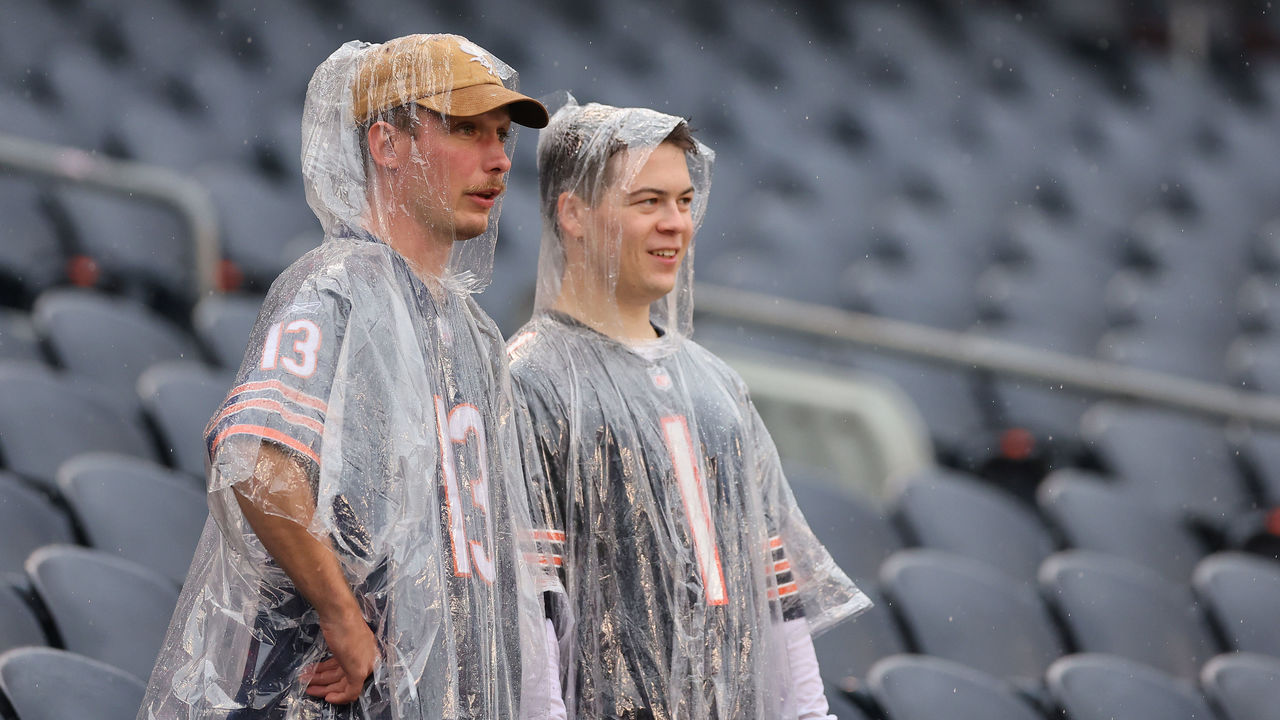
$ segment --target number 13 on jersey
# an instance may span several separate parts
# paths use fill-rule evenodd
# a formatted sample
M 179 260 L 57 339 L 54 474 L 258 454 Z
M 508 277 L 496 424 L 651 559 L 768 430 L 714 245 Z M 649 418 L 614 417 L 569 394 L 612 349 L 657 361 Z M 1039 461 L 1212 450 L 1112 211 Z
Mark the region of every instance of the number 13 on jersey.
M 487 583 L 492 584 L 494 577 L 494 564 L 488 549 L 488 527 L 482 519 L 479 528 L 472 528 L 480 539 L 469 539 L 466 524 L 467 514 L 463 507 L 463 495 L 460 488 L 454 445 L 464 445 L 473 438 L 478 446 L 478 474 L 471 479 L 470 504 L 478 511 L 477 515 L 484 519 L 488 514 L 488 475 L 486 442 L 482 415 L 474 405 L 462 403 L 447 412 L 442 397 L 434 397 L 442 472 L 445 481 L 448 529 L 454 560 L 455 576 L 471 577 L 473 567 L 478 576 Z

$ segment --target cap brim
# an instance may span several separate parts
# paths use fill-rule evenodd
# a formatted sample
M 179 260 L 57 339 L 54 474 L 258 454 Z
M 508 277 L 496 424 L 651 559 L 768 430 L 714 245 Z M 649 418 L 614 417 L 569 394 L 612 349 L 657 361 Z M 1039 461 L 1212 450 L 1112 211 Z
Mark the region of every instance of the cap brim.
M 543 128 L 549 123 L 549 114 L 541 103 L 529 97 L 495 84 L 480 84 L 418 99 L 416 104 L 447 115 L 464 117 L 483 114 L 500 107 L 508 107 L 513 122 L 531 128 Z

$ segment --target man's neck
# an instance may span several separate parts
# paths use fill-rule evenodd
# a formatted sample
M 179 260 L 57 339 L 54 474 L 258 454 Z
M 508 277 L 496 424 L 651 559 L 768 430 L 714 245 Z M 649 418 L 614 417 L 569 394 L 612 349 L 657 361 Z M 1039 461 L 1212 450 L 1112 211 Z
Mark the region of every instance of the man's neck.
M 368 229 L 404 258 L 413 272 L 424 280 L 441 278 L 446 270 L 453 242 L 452 238 L 445 239 L 402 216 L 374 217 Z
M 629 342 L 654 339 L 658 336 L 650 321 L 650 309 L 647 303 L 623 303 L 617 297 L 613 288 L 601 287 L 593 283 L 583 284 L 575 282 L 573 276 L 566 273 L 562 283 L 561 291 L 552 307 L 577 319 L 598 332 L 620 341 Z

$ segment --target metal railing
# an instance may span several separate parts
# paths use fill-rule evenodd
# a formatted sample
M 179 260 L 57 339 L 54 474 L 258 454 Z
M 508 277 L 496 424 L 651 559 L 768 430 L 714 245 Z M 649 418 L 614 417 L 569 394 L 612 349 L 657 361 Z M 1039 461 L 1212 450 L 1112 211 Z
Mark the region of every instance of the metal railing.
M 1280 396 L 1253 393 L 1159 372 L 1054 352 L 964 332 L 949 331 L 836 308 L 701 283 L 696 286 L 696 310 L 747 324 L 846 342 L 952 365 L 1038 380 L 1112 397 L 1157 404 L 1189 412 L 1280 428 Z
M 189 228 L 194 250 L 194 272 L 201 297 L 215 289 L 220 253 L 216 212 L 209 194 L 202 185 L 187 176 L 162 167 L 108 158 L 76 148 L 48 144 L 0 133 L 0 169 L 41 176 L 59 181 L 74 182 L 126 195 L 142 197 L 169 205 L 179 213 Z

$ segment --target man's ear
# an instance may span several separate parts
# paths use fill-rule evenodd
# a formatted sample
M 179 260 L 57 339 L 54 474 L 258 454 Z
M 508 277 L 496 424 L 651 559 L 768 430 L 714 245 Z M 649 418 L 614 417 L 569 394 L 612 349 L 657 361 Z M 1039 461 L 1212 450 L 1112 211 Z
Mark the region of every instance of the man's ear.
M 390 169 L 395 169 L 401 166 L 404 160 L 407 147 L 401 147 L 407 134 L 400 131 L 391 123 L 381 120 L 372 124 L 369 128 L 367 137 L 370 157 L 377 165 Z
M 560 194 L 557 200 L 557 211 L 556 215 L 560 228 L 562 237 L 576 239 L 584 236 L 585 215 L 587 208 L 585 201 L 577 195 L 571 192 L 565 191 Z

